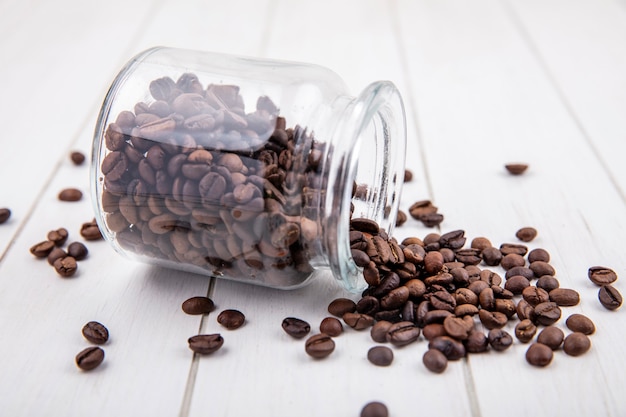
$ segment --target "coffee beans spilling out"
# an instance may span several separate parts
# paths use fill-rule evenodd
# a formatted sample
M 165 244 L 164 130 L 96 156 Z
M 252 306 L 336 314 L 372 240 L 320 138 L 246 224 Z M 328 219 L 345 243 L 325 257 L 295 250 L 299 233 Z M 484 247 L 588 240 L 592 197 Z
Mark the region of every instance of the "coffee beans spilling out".
M 0 224 L 7 222 L 11 215 L 11 210 L 8 208 L 0 208 Z
M 88 254 L 88 249 L 82 242 L 73 242 L 68 245 L 66 249 L 61 248 L 68 241 L 69 233 L 66 228 L 60 228 L 47 232 L 47 240 L 42 241 L 30 247 L 31 254 L 38 258 L 46 258 L 49 263 L 61 277 L 68 278 L 74 276 L 78 268 L 77 261 L 85 259 Z M 96 225 L 96 229 L 101 238 L 100 233 Z
M 173 263 L 181 263 L 217 275 L 282 287 L 303 283 L 313 270 L 310 262 L 321 234 L 320 204 L 325 186 L 324 161 L 330 149 L 300 126 L 288 127 L 275 104 L 266 96 L 259 96 L 252 111 L 247 110 L 238 86 L 213 84 L 203 87 L 195 74 L 185 73 L 175 81 L 168 77 L 156 78 L 148 87 L 152 103 L 140 102 L 131 109 L 120 112 L 114 122 L 108 125 L 104 137 L 106 152 L 101 164 L 102 182 L 101 202 L 108 228 L 115 236 L 116 241 L 128 251 Z

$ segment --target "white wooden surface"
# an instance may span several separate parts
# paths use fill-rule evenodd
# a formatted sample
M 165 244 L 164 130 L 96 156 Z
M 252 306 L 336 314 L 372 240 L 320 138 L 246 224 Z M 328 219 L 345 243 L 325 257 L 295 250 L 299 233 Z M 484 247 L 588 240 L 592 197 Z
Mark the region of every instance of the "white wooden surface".
M 357 416 L 364 403 L 375 399 L 387 403 L 391 416 L 432 415 L 461 416 L 626 416 L 625 311 L 607 312 L 596 302 L 597 289 L 585 278 L 589 265 L 609 265 L 626 278 L 626 163 L 626 2 L 618 0 L 398 0 L 294 1 L 282 0 L 228 1 L 32 1 L 0 0 L 0 206 L 13 209 L 11 220 L 0 226 L 0 416 Z M 469 237 L 485 235 L 495 243 L 514 241 L 517 228 L 531 224 L 541 234 L 530 246 L 549 250 L 562 285 L 580 291 L 581 305 L 565 309 L 565 314 L 583 312 L 598 326 L 590 353 L 575 359 L 559 351 L 546 369 L 531 368 L 524 360 L 525 345 L 516 342 L 508 352 L 480 354 L 451 364 L 442 376 L 427 372 L 420 361 L 427 344 L 424 340 L 394 351 L 395 361 L 388 369 L 368 364 L 365 353 L 373 344 L 368 333 L 349 330 L 336 339 L 337 349 L 328 359 L 316 362 L 305 355 L 302 342 L 289 338 L 279 326 L 285 316 L 306 318 L 316 330 L 331 299 L 347 295 L 323 273 L 310 287 L 286 293 L 131 263 L 117 256 L 105 242 L 89 243 L 90 256 L 80 263 L 77 277 L 61 280 L 44 261 L 36 261 L 27 250 L 53 228 L 68 227 L 71 240 L 80 240 L 79 226 L 93 217 L 90 200 L 66 204 L 55 199 L 59 190 L 72 185 L 89 193 L 89 166 L 73 167 L 67 156 L 72 149 L 89 153 L 97 110 L 112 78 L 130 55 L 156 44 L 305 61 L 327 66 L 342 75 L 355 94 L 373 80 L 390 79 L 398 85 L 405 99 L 409 126 L 408 166 L 416 177 L 403 191 L 403 208 L 418 199 L 431 198 L 446 216 L 441 232 L 463 228 Z M 111 331 L 104 364 L 92 373 L 79 372 L 73 363 L 74 355 L 88 345 L 79 330 L 89 320 L 101 320 Z M 180 303 L 188 297 L 209 293 L 219 309 L 238 308 L 248 316 L 247 325 L 235 331 L 222 331 L 212 313 L 203 319 L 182 314 Z M 185 340 L 198 332 L 219 332 L 225 336 L 225 347 L 212 357 L 193 357 Z M 521 178 L 504 173 L 504 162 L 527 161 L 531 169 Z M 396 236 L 423 235 L 432 231 L 410 219 Z M 626 285 L 620 279 L 615 285 L 626 295 Z

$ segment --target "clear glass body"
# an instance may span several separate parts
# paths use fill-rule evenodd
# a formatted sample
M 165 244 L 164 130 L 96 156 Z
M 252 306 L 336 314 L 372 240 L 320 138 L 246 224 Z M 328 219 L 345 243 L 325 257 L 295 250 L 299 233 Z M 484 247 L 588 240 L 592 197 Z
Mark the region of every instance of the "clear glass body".
M 403 180 L 406 139 L 405 116 L 401 97 L 393 83 L 381 81 L 370 84 L 358 97 L 350 96 L 342 79 L 329 69 L 314 65 L 159 47 L 147 50 L 130 60 L 113 82 L 101 108 L 95 132 L 92 160 L 92 197 L 98 224 L 105 238 L 123 255 L 157 265 L 278 288 L 295 288 L 307 283 L 316 269 L 327 268 L 349 290 L 358 291 L 366 285 L 350 254 L 349 232 L 351 218 L 362 217 L 376 221 L 389 234 L 394 224 Z

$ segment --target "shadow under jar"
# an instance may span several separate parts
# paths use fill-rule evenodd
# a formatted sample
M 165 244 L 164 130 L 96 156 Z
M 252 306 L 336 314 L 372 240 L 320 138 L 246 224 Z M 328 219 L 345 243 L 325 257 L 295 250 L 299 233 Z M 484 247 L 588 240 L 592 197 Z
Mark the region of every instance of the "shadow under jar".
M 351 256 L 349 238 L 350 218 L 374 219 L 389 234 L 394 224 L 403 180 L 406 139 L 406 124 L 402 100 L 394 84 L 386 81 L 373 82 L 357 97 L 349 96 L 344 82 L 334 72 L 316 65 L 234 56 L 187 50 L 158 47 L 147 50 L 132 58 L 113 81 L 99 114 L 95 134 L 92 161 L 92 194 L 98 226 L 117 251 L 131 258 L 181 270 L 279 288 L 296 288 L 306 283 L 316 269 L 329 269 L 347 290 L 360 291 L 366 284 Z

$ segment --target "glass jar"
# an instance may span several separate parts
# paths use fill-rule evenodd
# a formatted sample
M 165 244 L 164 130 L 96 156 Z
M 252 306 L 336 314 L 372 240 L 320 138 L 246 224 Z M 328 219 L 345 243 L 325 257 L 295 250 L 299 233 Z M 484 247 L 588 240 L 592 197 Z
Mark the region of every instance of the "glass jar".
M 349 234 L 351 218 L 370 218 L 389 234 L 393 228 L 404 175 L 406 125 L 402 99 L 393 83 L 382 81 L 372 83 L 357 97 L 350 96 L 342 79 L 328 69 L 315 65 L 160 47 L 149 49 L 130 60 L 113 81 L 104 101 L 96 124 L 92 160 L 92 194 L 97 222 L 105 238 L 123 255 L 153 264 L 277 288 L 295 288 L 307 283 L 316 269 L 327 268 L 348 290 L 358 291 L 366 285 L 351 255 Z

